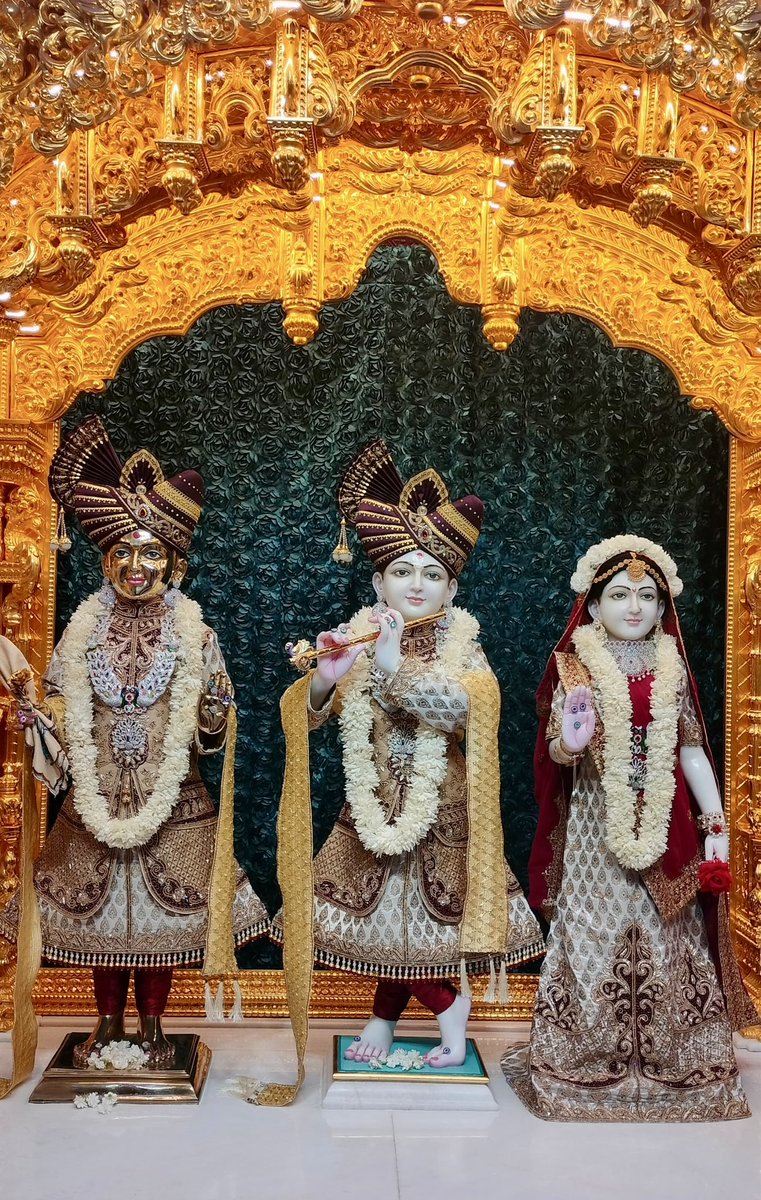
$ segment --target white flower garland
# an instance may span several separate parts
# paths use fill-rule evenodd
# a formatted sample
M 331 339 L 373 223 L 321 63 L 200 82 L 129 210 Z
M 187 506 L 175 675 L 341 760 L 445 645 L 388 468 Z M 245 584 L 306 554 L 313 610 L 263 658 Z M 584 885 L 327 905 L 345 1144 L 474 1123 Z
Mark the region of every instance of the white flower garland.
M 174 675 L 170 688 L 169 713 L 154 790 L 138 813 L 124 819 L 109 816 L 108 802 L 98 789 L 97 750 L 93 735 L 94 707 L 86 654 L 91 647 L 103 606 L 97 593 L 83 601 L 71 618 L 60 650 L 63 673 L 63 691 L 66 701 L 65 727 L 74 790 L 74 806 L 85 826 L 98 840 L 115 849 L 128 849 L 143 845 L 150 840 L 169 817 L 177 801 L 181 783 L 188 774 L 191 745 L 196 727 L 198 702 L 202 686 L 204 630 L 200 607 L 186 596 L 177 596 L 176 629 L 179 644 Z
M 606 800 L 606 843 L 623 866 L 641 871 L 653 864 L 666 850 L 675 786 L 675 752 L 677 741 L 679 712 L 678 699 L 683 677 L 682 662 L 675 639 L 665 634 L 658 639 L 651 697 L 652 721 L 647 730 L 646 782 L 641 804 L 630 786 L 632 705 L 627 680 L 592 625 L 578 627 L 574 635 L 574 645 L 579 658 L 589 671 L 599 698 L 604 729 L 602 784 Z
M 664 575 L 672 597 L 677 598 L 683 590 L 683 584 L 678 575 L 676 563 L 663 548 L 649 539 L 636 535 L 624 534 L 606 539 L 590 548 L 578 561 L 571 579 L 571 587 L 577 593 L 584 594 L 589 590 L 601 565 L 618 555 L 633 551 L 644 555 L 660 568 Z
M 438 814 L 440 790 L 447 770 L 447 737 L 443 732 L 420 725 L 416 733 L 410 785 L 405 799 L 404 810 L 393 824 L 389 824 L 378 796 L 380 780 L 374 761 L 372 744 L 373 716 L 371 702 L 370 657 L 363 653 L 356 661 L 341 690 L 342 708 L 339 720 L 343 745 L 343 759 L 346 782 L 346 793 L 359 839 L 375 855 L 398 855 L 412 850 L 430 830 Z M 451 623 L 444 633 L 437 664 L 445 675 L 457 678 L 469 668 L 479 630 L 478 622 L 463 609 L 451 608 L 450 614 Z M 355 636 L 374 631 L 369 622 L 370 609 L 363 609 L 351 619 L 350 626 Z

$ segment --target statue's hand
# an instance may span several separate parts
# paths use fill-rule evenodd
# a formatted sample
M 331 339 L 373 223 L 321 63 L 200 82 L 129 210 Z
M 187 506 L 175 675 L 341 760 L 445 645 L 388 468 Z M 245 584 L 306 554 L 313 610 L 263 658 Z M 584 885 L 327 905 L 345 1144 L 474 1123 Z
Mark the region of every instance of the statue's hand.
M 223 671 L 210 676 L 199 700 L 198 709 L 198 726 L 201 732 L 211 735 L 219 734 L 226 724 L 228 711 L 232 698 L 232 686 L 229 678 Z
M 384 612 L 370 617 L 370 622 L 379 625 L 379 635 L 375 645 L 375 664 L 383 673 L 389 676 L 395 675 L 401 665 L 401 640 L 404 629 L 404 619 L 398 611 L 389 608 Z
M 724 862 L 729 862 L 729 840 L 727 835 L 716 836 L 708 835 L 705 840 L 705 856 L 706 862 L 715 859 Z
M 357 645 L 346 648 L 351 639 L 347 626 L 343 625 L 336 629 L 320 633 L 316 640 L 316 649 L 324 649 L 335 647 L 335 653 L 322 656 L 316 661 L 316 674 L 324 686 L 325 695 L 329 692 L 342 677 L 350 670 L 359 654 L 363 652 L 365 646 Z
M 596 722 L 592 691 L 588 687 L 580 686 L 572 689 L 565 699 L 562 724 L 562 743 L 566 750 L 572 754 L 577 754 L 584 750 L 594 734 Z
M 20 729 L 23 730 L 36 724 L 36 714 L 33 705 L 28 701 L 21 701 L 16 708 L 16 718 Z

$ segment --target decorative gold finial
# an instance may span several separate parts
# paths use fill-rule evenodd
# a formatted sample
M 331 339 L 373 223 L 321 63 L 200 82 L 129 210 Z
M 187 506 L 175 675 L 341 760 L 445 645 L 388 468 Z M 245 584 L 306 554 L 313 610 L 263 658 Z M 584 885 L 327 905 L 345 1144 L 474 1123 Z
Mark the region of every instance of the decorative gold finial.
M 51 540 L 50 549 L 54 552 L 66 553 L 70 550 L 72 543 L 66 528 L 64 511 L 63 507 L 59 506 L 58 513 L 57 527 L 55 537 Z
M 342 517 L 338 542 L 332 553 L 332 557 L 333 561 L 341 565 L 349 565 L 353 560 L 353 554 L 348 544 L 345 518 Z

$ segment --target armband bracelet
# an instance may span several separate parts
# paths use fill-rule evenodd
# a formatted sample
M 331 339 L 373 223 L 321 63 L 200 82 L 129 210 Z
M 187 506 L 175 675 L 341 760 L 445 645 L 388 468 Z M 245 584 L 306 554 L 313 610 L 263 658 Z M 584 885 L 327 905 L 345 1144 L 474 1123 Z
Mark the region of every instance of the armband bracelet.
M 374 660 L 370 669 L 370 678 L 372 686 L 382 694 L 392 677 L 375 664 Z
M 728 835 L 729 831 L 728 825 L 723 811 L 717 811 L 715 812 L 701 813 L 697 818 L 697 825 L 701 832 L 708 836 L 719 837 Z

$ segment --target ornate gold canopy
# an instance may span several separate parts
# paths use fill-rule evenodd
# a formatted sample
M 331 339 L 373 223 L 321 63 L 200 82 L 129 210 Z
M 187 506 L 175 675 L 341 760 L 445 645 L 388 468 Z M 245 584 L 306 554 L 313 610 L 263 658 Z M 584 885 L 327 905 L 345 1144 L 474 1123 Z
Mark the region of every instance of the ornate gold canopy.
M 754 990 L 761 995 L 761 180 L 755 4 L 629 4 L 622 0 L 469 2 L 465 0 L 216 0 L 139 3 L 134 0 L 65 1 L 54 8 L 14 0 L 17 22 L 0 20 L 0 240 L 0 623 L 39 670 L 52 650 L 54 569 L 48 545 L 55 523 L 45 483 L 61 415 L 80 391 L 101 389 L 130 349 L 152 335 L 185 332 L 203 312 L 224 303 L 282 301 L 286 333 L 299 345 L 316 336 L 322 304 L 351 294 L 374 247 L 391 239 L 416 239 L 432 248 L 452 297 L 482 310 L 485 336 L 498 351 L 511 345 L 521 307 L 577 312 L 601 325 L 616 344 L 645 348 L 667 363 L 697 407 L 713 410 L 732 434 L 726 785 L 733 826 L 734 920 L 740 956 Z M 5 707 L 0 792 L 0 899 L 13 889 L 19 822 L 19 746 Z M 44 972 L 39 993 L 45 1009 L 84 1001 L 79 975 Z M 200 999 L 188 981 L 182 1002 L 191 1009 Z

